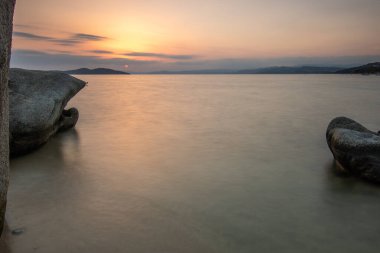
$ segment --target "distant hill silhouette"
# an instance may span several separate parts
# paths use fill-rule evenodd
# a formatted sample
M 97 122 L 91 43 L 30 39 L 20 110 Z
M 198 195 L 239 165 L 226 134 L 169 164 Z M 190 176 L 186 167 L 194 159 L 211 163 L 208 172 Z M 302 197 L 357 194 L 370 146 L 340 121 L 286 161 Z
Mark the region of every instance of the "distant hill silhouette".
M 64 72 L 68 74 L 83 75 L 103 75 L 107 74 L 122 75 L 128 75 L 129 73 L 121 71 L 113 70 L 114 69 L 101 68 L 91 69 L 85 68 L 81 68 L 79 69 L 64 71 Z
M 281 66 L 276 66 L 272 67 L 254 69 L 251 69 L 241 70 L 236 73 L 239 74 L 331 74 L 341 69 L 342 68 L 334 67 L 328 67 L 306 66 L 297 66 L 293 67 Z
M 380 62 L 374 62 L 376 63 L 371 63 L 357 67 L 340 70 L 335 73 L 342 74 L 380 74 Z
M 237 70 L 225 69 L 201 70 L 194 70 L 172 71 L 162 71 L 143 73 L 144 74 L 332 74 L 339 70 L 343 68 L 335 67 L 329 67 L 307 66 L 297 66 L 293 67 L 281 66 L 275 66 L 271 67 L 252 69 Z
M 380 74 L 380 62 L 374 62 L 376 63 L 371 63 L 361 66 L 350 68 L 345 69 L 337 67 L 304 66 L 275 66 L 262 68 L 248 69 L 239 70 L 227 69 L 185 70 L 177 71 L 161 71 L 138 73 L 139 74 L 164 74 L 168 75 L 183 74 L 248 74 Z M 107 74 L 122 75 L 126 75 L 131 74 L 126 72 L 111 69 L 103 68 L 90 69 L 86 68 L 82 68 L 78 69 L 65 71 L 64 72 L 68 74 L 83 75 L 103 75 Z

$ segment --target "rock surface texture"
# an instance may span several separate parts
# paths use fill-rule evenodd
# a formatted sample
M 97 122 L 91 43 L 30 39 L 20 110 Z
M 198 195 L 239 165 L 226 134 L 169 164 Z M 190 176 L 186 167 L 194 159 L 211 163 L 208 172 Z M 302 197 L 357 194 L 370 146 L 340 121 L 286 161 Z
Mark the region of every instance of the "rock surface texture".
M 331 121 L 327 129 L 326 136 L 329 147 L 333 154 L 339 168 L 361 178 L 377 183 L 380 183 L 380 134 L 369 130 L 360 124 L 351 119 L 344 117 L 338 117 Z
M 3 230 L 4 220 L 7 198 L 7 193 L 9 178 L 9 144 L 8 140 L 9 135 L 8 112 L 8 87 L 10 54 L 11 50 L 13 19 L 15 0 L 1 0 L 0 9 L 0 236 Z
M 10 109 L 10 149 L 11 155 L 19 155 L 27 153 L 39 147 L 43 144 L 47 142 L 49 138 L 57 132 L 65 130 L 75 126 L 79 116 L 78 110 L 75 107 L 65 111 L 64 109 L 68 101 L 74 96 L 85 86 L 85 82 L 64 73 L 51 71 L 35 71 L 19 69 L 10 69 L 9 91 Z

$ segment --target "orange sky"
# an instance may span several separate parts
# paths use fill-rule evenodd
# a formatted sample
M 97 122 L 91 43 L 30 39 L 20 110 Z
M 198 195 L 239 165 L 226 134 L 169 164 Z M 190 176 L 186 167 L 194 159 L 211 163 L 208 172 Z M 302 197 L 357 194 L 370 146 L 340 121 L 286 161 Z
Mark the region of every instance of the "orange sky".
M 157 0 L 132 1 L 128 0 L 17 0 L 15 17 L 14 56 L 14 66 L 29 64 L 27 57 L 35 50 L 34 58 L 40 52 L 61 57 L 76 56 L 74 63 L 85 65 L 85 58 L 90 63 L 86 65 L 101 64 L 101 59 L 106 59 L 104 65 L 109 65 L 111 59 L 117 59 L 112 66 L 120 69 L 124 64 L 137 71 L 152 70 L 167 67 L 177 69 L 191 62 L 212 62 L 230 59 L 241 59 L 245 62 L 250 62 L 254 59 L 315 58 L 358 56 L 380 56 L 380 0 L 268 0 L 264 1 L 254 0 L 195 0 L 191 1 Z M 44 68 L 42 63 L 37 67 Z M 55 68 L 67 67 L 58 65 Z

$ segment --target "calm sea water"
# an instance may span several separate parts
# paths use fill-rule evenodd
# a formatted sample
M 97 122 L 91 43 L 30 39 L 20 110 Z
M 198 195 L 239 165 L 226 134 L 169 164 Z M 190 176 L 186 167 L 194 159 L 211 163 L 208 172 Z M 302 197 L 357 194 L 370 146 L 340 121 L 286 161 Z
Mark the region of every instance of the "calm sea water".
M 188 75 L 176 76 L 168 75 L 152 76 L 133 75 L 129 76 L 79 76 L 90 83 L 70 104 L 80 110 L 80 119 L 75 129 L 58 135 L 42 148 L 32 154 L 12 160 L 11 180 L 7 217 L 9 229 L 22 229 L 21 235 L 5 235 L 9 251 L 14 253 L 25 252 L 138 252 L 150 253 L 215 252 L 380 252 L 380 187 L 365 183 L 350 177 L 340 177 L 333 172 L 333 160 L 325 140 L 325 130 L 332 117 L 344 115 L 353 118 L 373 130 L 380 130 L 380 77 L 373 76 L 327 75 Z

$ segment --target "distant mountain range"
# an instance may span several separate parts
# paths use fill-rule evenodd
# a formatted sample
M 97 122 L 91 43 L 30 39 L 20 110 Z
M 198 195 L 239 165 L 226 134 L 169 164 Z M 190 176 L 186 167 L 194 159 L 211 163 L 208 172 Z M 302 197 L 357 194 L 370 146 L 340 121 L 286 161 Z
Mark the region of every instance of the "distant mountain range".
M 278 66 L 280 67 L 275 66 L 275 67 L 260 68 L 256 69 L 250 69 L 242 70 L 235 72 L 238 74 L 329 74 L 334 73 L 341 69 L 342 68 L 334 67 L 326 67 L 306 66 L 292 67 L 282 66 Z
M 380 62 L 376 62 L 374 63 L 370 63 L 362 66 L 351 68 L 340 70 L 336 72 L 339 74 L 380 74 Z
M 296 66 L 292 67 L 284 66 L 272 66 L 274 67 L 259 68 L 255 69 L 233 70 L 224 69 L 202 70 L 177 71 L 163 71 L 143 73 L 141 74 L 333 74 L 342 69 L 338 67 L 329 67 L 307 66 Z
M 159 71 L 153 72 L 135 73 L 138 74 L 164 74 L 168 75 L 173 74 L 380 74 L 380 62 L 376 62 L 374 63 L 370 63 L 362 66 L 350 68 L 331 67 L 309 66 L 295 66 L 291 67 L 287 66 L 276 66 L 263 68 L 249 69 L 240 70 L 222 69 L 198 70 L 169 71 Z M 128 75 L 129 73 L 112 69 L 102 68 L 91 69 L 85 68 L 78 69 L 65 71 L 64 72 L 68 74 L 81 75 L 103 75 L 107 74 L 120 75 Z
M 380 62 L 377 62 L 353 68 L 330 67 L 310 66 L 276 66 L 263 68 L 236 70 L 222 69 L 200 70 L 170 71 L 163 71 L 140 73 L 141 74 L 380 74 Z
M 114 69 L 101 68 L 91 69 L 85 68 L 81 68 L 79 69 L 64 71 L 64 72 L 68 74 L 79 75 L 104 75 L 108 74 L 117 75 L 128 75 L 129 73 L 121 71 L 113 70 Z

